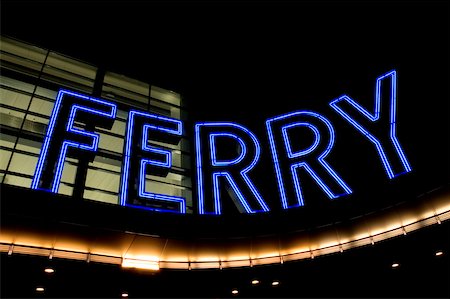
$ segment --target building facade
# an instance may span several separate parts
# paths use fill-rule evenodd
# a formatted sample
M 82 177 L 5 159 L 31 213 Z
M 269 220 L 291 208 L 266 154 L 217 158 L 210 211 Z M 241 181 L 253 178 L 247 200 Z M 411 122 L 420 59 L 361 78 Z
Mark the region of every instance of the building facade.
M 98 129 L 100 135 L 98 149 L 95 159 L 82 168 L 78 159 L 69 158 L 65 160 L 58 194 L 115 204 L 119 204 L 119 192 L 121 168 L 123 157 L 127 116 L 129 111 L 134 109 L 180 120 L 186 120 L 187 113 L 181 97 L 178 93 L 154 86 L 89 64 L 46 49 L 40 48 L 11 38 L 1 37 L 1 101 L 0 106 L 1 137 L 0 162 L 1 183 L 29 188 L 31 184 L 54 105 L 59 90 L 64 89 L 79 93 L 104 99 L 118 105 L 116 118 L 111 129 Z M 153 141 L 154 145 L 172 150 L 172 166 L 167 176 L 146 175 L 145 191 L 186 198 L 186 213 L 193 213 L 192 196 L 190 145 L 188 136 L 182 136 L 181 141 L 176 144 Z
M 333 256 L 334 260 L 326 275 L 331 277 L 339 263 L 336 256 L 349 253 L 348 262 L 356 261 L 352 254 L 357 247 L 385 249 L 382 241 L 401 237 L 430 226 L 430 230 L 445 221 L 446 225 L 439 229 L 434 228 L 438 237 L 447 229 L 450 212 L 448 184 L 421 195 L 401 189 L 399 198 L 377 203 L 362 203 L 356 207 L 345 201 L 323 210 L 309 208 L 265 213 L 222 215 L 202 215 L 198 211 L 196 190 L 197 185 L 193 180 L 196 170 L 192 160 L 195 155 L 189 130 L 182 130 L 180 141 L 150 140 L 148 145 L 171 151 L 171 167 L 166 175 L 145 174 L 145 192 L 185 198 L 186 216 L 175 213 L 158 213 L 162 210 L 177 212 L 175 206 L 162 202 L 139 203 L 144 210 L 124 206 L 120 200 L 121 185 L 130 111 L 139 111 L 175 120 L 189 122 L 188 108 L 180 94 L 109 71 L 79 60 L 8 37 L 1 37 L 0 123 L 0 173 L 2 189 L 2 231 L 0 235 L 0 250 L 3 258 L 10 256 L 31 256 L 37 260 L 81 261 L 85 264 L 94 264 L 163 271 L 181 270 L 183 283 L 190 291 L 177 290 L 165 291 L 172 286 L 170 281 L 166 281 L 158 287 L 157 296 L 190 294 L 194 296 L 207 294 L 196 287 L 195 281 L 209 281 L 209 293 L 213 295 L 222 271 L 227 268 L 226 281 L 232 281 L 235 272 L 248 275 L 256 285 L 260 283 L 251 272 L 254 268 L 261 267 L 256 274 L 273 279 L 271 287 L 279 286 L 280 281 L 274 274 L 287 262 L 284 281 L 291 281 L 291 286 L 285 291 L 284 296 L 296 294 L 296 274 L 302 267 L 297 267 L 295 262 L 315 260 L 318 256 Z M 33 182 L 55 109 L 61 89 L 79 96 L 105 100 L 118 108 L 111 128 L 94 128 L 100 137 L 95 157 L 91 160 L 68 157 L 64 160 L 60 182 L 56 192 L 32 190 Z M 431 249 L 443 256 L 447 245 L 434 245 L 429 241 Z M 186 272 L 199 269 L 212 272 L 197 271 L 200 278 L 188 278 Z M 140 285 L 130 283 L 129 289 L 135 288 L 137 294 L 148 296 L 147 290 L 139 292 Z M 84 123 L 75 121 L 73 126 L 81 130 L 89 129 Z M 236 288 L 220 294 L 237 295 Z M 106 275 L 115 276 L 114 270 L 105 270 Z M 308 291 L 310 296 L 316 294 L 312 285 Z M 114 289 L 105 278 L 106 289 Z M 66 294 L 61 286 L 56 295 Z M 15 261 L 8 261 L 8 267 L 13 267 Z M 16 291 L 10 286 L 8 295 Z M 271 203 L 279 204 L 276 197 Z M 216 157 L 206 155 L 205 160 Z M 275 183 L 271 191 L 277 192 Z M 329 262 L 322 260 L 322 267 Z M 404 250 L 410 245 L 402 244 Z M 261 296 L 269 293 L 259 291 Z M 370 258 L 370 253 L 363 258 Z

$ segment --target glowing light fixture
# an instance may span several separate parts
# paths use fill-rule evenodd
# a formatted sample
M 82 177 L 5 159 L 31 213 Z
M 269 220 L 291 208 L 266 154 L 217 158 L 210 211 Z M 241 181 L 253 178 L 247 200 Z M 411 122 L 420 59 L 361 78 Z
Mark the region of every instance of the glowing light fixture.
M 272 284 L 272 286 L 277 286 L 281 283 L 278 281 L 273 281 Z
M 128 297 L 128 293 L 124 292 L 120 295 L 124 298 L 127 298 Z
M 39 292 L 43 292 L 45 289 L 42 287 L 36 287 L 36 291 Z
M 122 262 L 122 267 L 127 268 L 134 268 L 152 270 L 156 271 L 159 270 L 159 263 L 156 261 L 142 260 L 134 259 L 130 259 L 124 258 Z
M 401 265 L 398 263 L 393 263 L 392 266 L 392 268 L 397 268 Z
M 254 285 L 257 285 L 261 282 L 259 280 L 255 279 L 254 280 L 253 279 L 251 283 Z
M 56 271 L 52 268 L 48 267 L 44 269 L 44 272 L 47 273 L 53 273 Z
M 440 250 L 435 253 L 436 256 L 439 256 L 443 255 L 443 251 Z
M 233 289 L 231 293 L 234 295 L 236 295 L 240 292 L 236 289 Z

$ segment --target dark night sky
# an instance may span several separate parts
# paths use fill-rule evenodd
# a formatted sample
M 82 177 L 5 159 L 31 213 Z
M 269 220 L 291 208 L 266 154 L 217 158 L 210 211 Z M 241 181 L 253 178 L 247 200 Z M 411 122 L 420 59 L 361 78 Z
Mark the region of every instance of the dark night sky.
M 321 113 L 331 120 L 337 133 L 335 149 L 329 159 L 355 191 L 350 202 L 368 196 L 375 197 L 385 191 L 392 195 L 397 188 L 418 194 L 449 183 L 449 155 L 449 5 L 444 1 L 329 1 L 200 1 L 194 2 L 99 1 L 2 1 L 2 33 L 99 65 L 105 65 L 110 70 L 181 93 L 189 104 L 192 120 L 231 120 L 241 123 L 256 133 L 263 145 L 260 171 L 267 173 L 262 180 L 263 193 L 277 198 L 270 156 L 263 124 L 267 118 L 296 110 L 313 110 Z M 373 91 L 376 78 L 393 69 L 398 71 L 398 136 L 413 167 L 413 172 L 394 181 L 389 181 L 383 171 L 373 146 L 333 112 L 327 103 L 345 93 L 369 107 L 373 104 Z

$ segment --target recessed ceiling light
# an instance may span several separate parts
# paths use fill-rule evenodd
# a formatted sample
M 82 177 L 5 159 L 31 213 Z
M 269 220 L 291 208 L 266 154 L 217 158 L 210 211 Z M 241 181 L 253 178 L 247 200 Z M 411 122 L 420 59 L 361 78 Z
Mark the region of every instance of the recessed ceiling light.
M 44 288 L 42 287 L 36 287 L 36 291 L 39 292 L 43 292 L 44 290 Z
M 44 272 L 45 271 L 47 273 L 53 273 L 56 271 L 52 268 L 49 267 L 45 268 Z
M 128 297 L 128 293 L 124 292 L 120 295 L 125 298 Z
M 399 263 L 393 263 L 392 266 L 392 268 L 396 268 L 400 266 Z
M 273 281 L 272 284 L 272 286 L 277 286 L 281 283 L 278 281 Z
M 239 293 L 240 292 L 236 289 L 233 289 L 231 293 L 235 295 Z
M 440 250 L 435 253 L 436 256 L 439 256 L 443 255 L 443 251 Z
M 256 285 L 260 283 L 260 281 L 256 279 L 254 279 L 254 281 L 253 279 L 251 283 L 254 285 Z

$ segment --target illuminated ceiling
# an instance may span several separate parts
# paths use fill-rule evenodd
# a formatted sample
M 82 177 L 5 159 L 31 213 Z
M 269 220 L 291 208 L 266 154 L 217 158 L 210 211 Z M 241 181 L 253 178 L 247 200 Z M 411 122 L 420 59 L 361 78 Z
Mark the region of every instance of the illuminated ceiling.
M 267 235 L 250 238 L 183 239 L 167 238 L 151 235 L 102 229 L 94 230 L 86 226 L 66 224 L 62 230 L 49 230 L 32 227 L 17 227 L 13 225 L 3 225 L 0 237 L 0 252 L 27 254 L 113 264 L 122 264 L 122 266 L 155 270 L 162 268 L 173 269 L 213 269 L 282 263 L 297 260 L 308 259 L 371 244 L 408 233 L 426 226 L 439 224 L 443 221 L 450 219 L 450 188 L 444 188 L 403 203 L 366 215 L 354 218 L 345 223 L 337 223 L 315 228 L 311 230 L 294 231 L 281 235 Z

